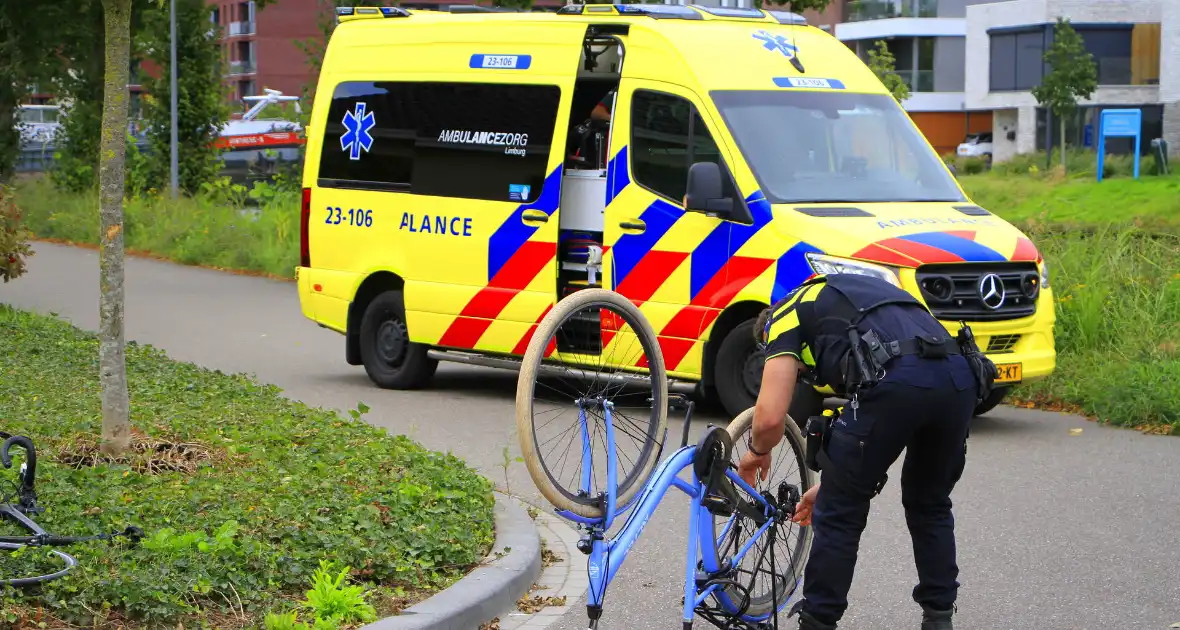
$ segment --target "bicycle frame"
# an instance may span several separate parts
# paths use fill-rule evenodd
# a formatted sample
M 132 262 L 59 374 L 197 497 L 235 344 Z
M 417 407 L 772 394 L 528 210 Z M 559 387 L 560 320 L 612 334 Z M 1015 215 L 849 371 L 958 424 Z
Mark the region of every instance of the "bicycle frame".
M 706 490 L 693 467 L 698 445 L 683 445 L 669 457 L 659 463 L 636 498 L 621 508 L 616 506 L 617 469 L 611 401 L 598 401 L 605 409 L 607 468 L 604 517 L 595 519 L 579 516 L 565 510 L 558 510 L 556 514 L 585 526 L 587 533 L 579 544 L 581 551 L 589 547 L 589 587 L 587 607 L 593 628 L 601 614 L 605 592 L 658 506 L 673 486 L 690 497 L 691 505 L 687 547 L 685 556 L 683 620 L 686 629 L 691 627 L 697 607 L 715 593 L 731 614 L 740 608 L 717 583 L 706 584 L 724 568 L 736 566 L 774 523 L 777 508 L 743 480 L 733 468 L 726 468 L 726 477 L 750 497 L 768 519 L 731 558 L 718 558 L 715 541 L 705 539 L 712 528 L 714 516 L 702 503 Z M 588 493 L 590 488 L 592 452 L 585 410 L 586 399 L 578 399 L 582 440 L 582 490 Z M 635 507 L 619 532 L 608 541 L 605 536 L 617 517 Z M 741 615 L 742 621 L 759 622 L 774 616 L 781 607 L 774 607 L 770 612 L 760 616 Z M 684 481 L 678 475 L 686 469 L 690 470 L 691 482 Z M 685 442 L 691 414 L 691 405 L 686 418 Z M 724 538 L 733 521 L 721 533 Z M 697 574 L 698 561 L 703 571 Z

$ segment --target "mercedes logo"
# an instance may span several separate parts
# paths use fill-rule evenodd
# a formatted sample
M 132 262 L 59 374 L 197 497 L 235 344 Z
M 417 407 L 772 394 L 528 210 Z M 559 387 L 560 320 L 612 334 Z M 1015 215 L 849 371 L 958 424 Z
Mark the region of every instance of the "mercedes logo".
M 1003 305 L 1006 295 L 1004 284 L 1000 277 L 994 273 L 990 273 L 983 276 L 980 281 L 978 287 L 978 292 L 983 305 L 990 310 L 997 310 Z

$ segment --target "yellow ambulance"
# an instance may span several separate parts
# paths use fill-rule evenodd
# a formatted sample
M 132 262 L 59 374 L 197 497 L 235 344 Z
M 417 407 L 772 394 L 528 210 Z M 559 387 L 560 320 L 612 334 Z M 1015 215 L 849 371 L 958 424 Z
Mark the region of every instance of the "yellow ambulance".
M 397 8 L 340 8 L 323 64 L 307 136 L 298 285 L 303 315 L 345 336 L 345 359 L 385 389 L 426 387 L 440 359 L 501 367 L 516 366 L 538 322 L 559 299 L 585 287 L 609 288 L 636 303 L 655 329 L 673 386 L 717 397 L 731 415 L 753 405 L 761 377 L 761 361 L 751 330 L 759 311 L 815 273 L 852 272 L 882 277 L 917 295 L 952 332 L 968 321 L 1007 385 L 1047 376 L 1055 368 L 1054 311 L 1046 264 L 1031 240 L 1010 224 L 972 202 L 901 107 L 851 49 L 794 13 L 752 9 L 650 4 L 566 6 L 556 12 L 432 11 Z M 792 414 L 805 419 L 823 395 L 797 396 Z M 1001 386 L 977 413 L 997 405 L 1009 388 Z

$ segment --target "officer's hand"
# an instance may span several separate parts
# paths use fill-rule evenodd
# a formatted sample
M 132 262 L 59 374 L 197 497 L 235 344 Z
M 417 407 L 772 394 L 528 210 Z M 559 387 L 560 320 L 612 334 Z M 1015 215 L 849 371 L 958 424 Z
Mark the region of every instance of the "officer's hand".
M 738 471 L 739 476 L 748 484 L 752 487 L 756 487 L 755 475 L 757 474 L 761 480 L 765 481 L 769 472 L 771 463 L 771 457 L 770 452 L 762 456 L 758 456 L 751 452 L 747 451 L 739 462 Z
M 820 484 L 817 483 L 804 493 L 791 519 L 794 522 L 805 526 L 810 525 L 811 521 L 812 512 Z

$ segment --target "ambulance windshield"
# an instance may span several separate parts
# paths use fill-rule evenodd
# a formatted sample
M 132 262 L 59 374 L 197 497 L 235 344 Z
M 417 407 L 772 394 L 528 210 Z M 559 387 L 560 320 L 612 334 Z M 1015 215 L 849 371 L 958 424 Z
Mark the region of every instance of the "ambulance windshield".
M 965 200 L 952 178 L 892 96 L 827 90 L 823 91 L 777 90 L 773 91 L 716 91 L 711 93 L 740 150 L 758 180 L 763 193 L 771 203 L 961 202 Z

